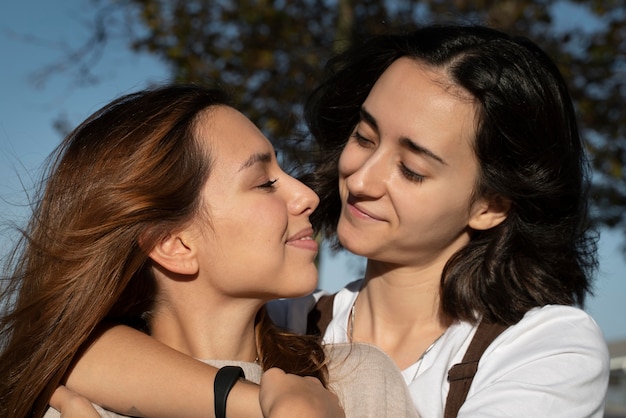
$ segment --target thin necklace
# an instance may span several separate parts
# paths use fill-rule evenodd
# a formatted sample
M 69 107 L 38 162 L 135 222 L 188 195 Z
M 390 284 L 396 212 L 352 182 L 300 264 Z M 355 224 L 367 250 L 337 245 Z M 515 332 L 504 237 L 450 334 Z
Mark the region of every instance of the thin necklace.
M 421 355 L 417 361 L 417 365 L 416 370 L 411 380 L 412 383 L 416 378 L 423 362 L 424 357 L 425 357 L 442 337 L 444 335 L 445 331 L 444 329 L 444 332 L 431 343 Z
M 352 343 L 353 341 L 353 336 L 355 319 L 356 309 L 356 301 L 358 298 L 358 293 L 357 296 L 352 304 L 349 317 L 348 332 L 349 341 Z
M 411 380 L 412 383 L 416 378 L 418 374 L 422 364 L 424 358 L 431 350 L 442 337 L 445 333 L 445 329 L 444 332 L 435 339 L 424 351 L 420 356 L 416 362 L 417 364 L 416 370 Z M 358 293 L 351 307 L 350 311 L 348 329 L 348 333 L 349 341 L 353 343 L 353 337 L 354 327 L 356 315 L 356 302 L 358 298 L 359 294 Z

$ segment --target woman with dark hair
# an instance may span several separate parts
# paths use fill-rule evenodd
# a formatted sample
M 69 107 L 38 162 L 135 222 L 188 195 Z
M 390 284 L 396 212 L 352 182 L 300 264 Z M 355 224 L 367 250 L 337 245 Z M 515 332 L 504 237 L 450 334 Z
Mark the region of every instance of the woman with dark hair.
M 349 341 L 374 343 L 391 356 L 402 371 L 421 416 L 443 416 L 454 365 L 461 362 L 480 324 L 496 324 L 502 333 L 485 351 L 459 416 L 602 416 L 608 376 L 608 352 L 596 322 L 574 305 L 583 306 L 596 262 L 595 234 L 589 228 L 587 163 L 571 99 L 564 81 L 551 59 L 532 42 L 483 27 L 433 26 L 404 35 L 381 36 L 334 58 L 328 65 L 327 78 L 307 101 L 307 122 L 320 148 L 319 165 L 309 181 L 322 201 L 312 220 L 329 238 L 337 237 L 339 245 L 368 259 L 364 279 L 350 284 L 334 297 L 333 318 L 325 332 L 325 343 Z
M 378 36 L 337 56 L 329 62 L 327 76 L 306 104 L 306 117 L 320 154 L 316 169 L 307 179 L 322 200 L 312 219 L 327 237 L 336 237 L 338 245 L 367 259 L 366 275 L 330 298 L 317 295 L 282 306 L 282 323 L 302 332 L 310 306 L 320 299 L 308 321 L 324 336 L 324 343 L 363 342 L 376 345 L 386 352 L 401 370 L 420 417 L 495 416 L 602 417 L 608 378 L 608 352 L 600 329 L 581 308 L 591 288 L 591 276 L 597 264 L 595 235 L 588 225 L 587 203 L 588 167 L 571 100 L 565 82 L 551 59 L 533 43 L 483 26 L 429 26 L 407 34 Z M 107 330 L 102 347 L 119 343 L 126 330 L 120 327 Z M 127 365 L 126 359 L 91 359 L 85 363 Z M 326 315 L 333 317 L 328 323 L 315 322 Z M 179 360 L 162 356 L 171 366 Z
M 324 387 L 333 389 L 349 412 L 355 403 L 343 386 L 353 377 L 386 372 L 378 366 L 394 369 L 393 363 L 374 347 L 344 345 L 325 352 L 317 337 L 292 335 L 275 328 L 263 305 L 272 298 L 305 296 L 316 288 L 317 272 L 314 262 L 317 248 L 309 218 L 319 201 L 313 191 L 280 169 L 272 145 L 248 119 L 229 105 L 224 92 L 197 86 L 168 86 L 126 95 L 103 107 L 65 138 L 51 158 L 42 193 L 13 260 L 2 299 L 8 308 L 1 320 L 2 350 L 0 357 L 0 416 L 10 417 L 43 416 L 54 390 L 63 382 L 80 352 L 98 351 L 89 344 L 98 337 L 98 326 L 105 321 L 129 325 L 186 356 L 188 364 L 201 359 L 217 367 L 236 366 L 221 369 L 215 382 L 216 407 L 207 409 L 222 417 L 228 404 L 229 415 L 260 416 L 270 410 L 277 416 L 309 416 L 332 417 L 344 414 L 335 398 Z M 258 384 L 265 369 L 281 368 L 263 376 L 271 382 L 276 375 L 305 396 L 261 399 L 257 385 L 238 383 L 234 393 L 239 402 L 225 404 L 228 392 L 241 375 Z M 151 414 L 155 407 L 162 416 L 179 416 L 186 401 L 184 396 L 163 406 L 127 407 L 121 410 L 131 415 Z M 392 373 L 387 388 L 407 400 L 403 405 L 413 410 L 405 384 Z M 183 388 L 188 396 L 204 396 L 205 388 Z M 360 385 L 364 395 L 376 400 L 378 393 Z M 108 350 L 107 356 L 125 355 L 119 346 Z M 111 390 L 123 399 L 120 388 L 114 385 Z M 176 372 L 164 367 L 171 373 L 164 381 L 175 378 Z M 121 379 L 132 385 L 132 375 Z M 58 415 L 51 408 L 45 416 Z M 359 366 L 373 364 L 372 371 Z M 155 384 L 165 383 L 154 377 Z

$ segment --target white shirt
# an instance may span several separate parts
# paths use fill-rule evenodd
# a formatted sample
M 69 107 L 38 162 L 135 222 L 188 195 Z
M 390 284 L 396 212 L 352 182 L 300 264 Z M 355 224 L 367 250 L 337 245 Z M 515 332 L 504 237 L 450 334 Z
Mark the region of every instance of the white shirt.
M 458 414 L 458 418 L 477 417 L 564 417 L 602 417 L 609 376 L 609 354 L 603 335 L 596 323 L 587 313 L 575 307 L 551 305 L 530 310 L 520 322 L 504 331 L 484 352 L 467 397 Z M 446 376 L 450 367 L 461 361 L 476 330 L 476 326 L 458 321 L 451 326 L 424 357 L 420 366 L 417 362 L 401 372 L 421 418 L 442 417 L 449 387 Z M 361 284 L 361 280 L 351 283 L 335 295 L 333 306 L 333 317 L 324 336 L 324 343 L 348 343 L 347 327 L 349 314 Z M 269 308 L 272 318 L 280 325 L 287 326 L 297 332 L 304 332 L 307 314 L 322 292 L 294 300 L 273 302 Z

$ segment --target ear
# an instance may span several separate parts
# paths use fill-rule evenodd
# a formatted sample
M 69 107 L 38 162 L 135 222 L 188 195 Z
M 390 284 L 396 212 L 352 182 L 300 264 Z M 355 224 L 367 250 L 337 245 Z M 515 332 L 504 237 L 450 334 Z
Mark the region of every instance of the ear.
M 197 273 L 199 269 L 197 257 L 197 253 L 194 246 L 189 244 L 192 242 L 184 233 L 170 233 L 164 238 L 150 251 L 149 256 L 152 260 L 164 268 L 174 273 L 186 275 L 193 275 Z
M 471 228 L 475 230 L 487 230 L 498 225 L 506 219 L 512 203 L 507 199 L 505 199 L 500 196 L 495 196 L 490 198 L 482 198 L 473 204 L 468 225 Z

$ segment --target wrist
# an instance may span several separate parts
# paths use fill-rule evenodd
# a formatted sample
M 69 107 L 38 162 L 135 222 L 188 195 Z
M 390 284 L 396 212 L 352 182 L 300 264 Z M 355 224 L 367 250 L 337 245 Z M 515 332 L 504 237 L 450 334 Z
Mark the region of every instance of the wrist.
M 226 406 L 226 416 L 229 418 L 247 417 L 254 418 L 262 418 L 263 416 L 259 400 L 260 390 L 260 386 L 252 382 L 245 380 L 239 380 L 234 385 L 229 395 L 229 401 Z
M 232 388 L 241 379 L 245 379 L 244 373 L 241 367 L 235 366 L 224 366 L 217 371 L 214 382 L 214 410 L 216 418 L 226 418 L 226 410 L 227 400 Z

